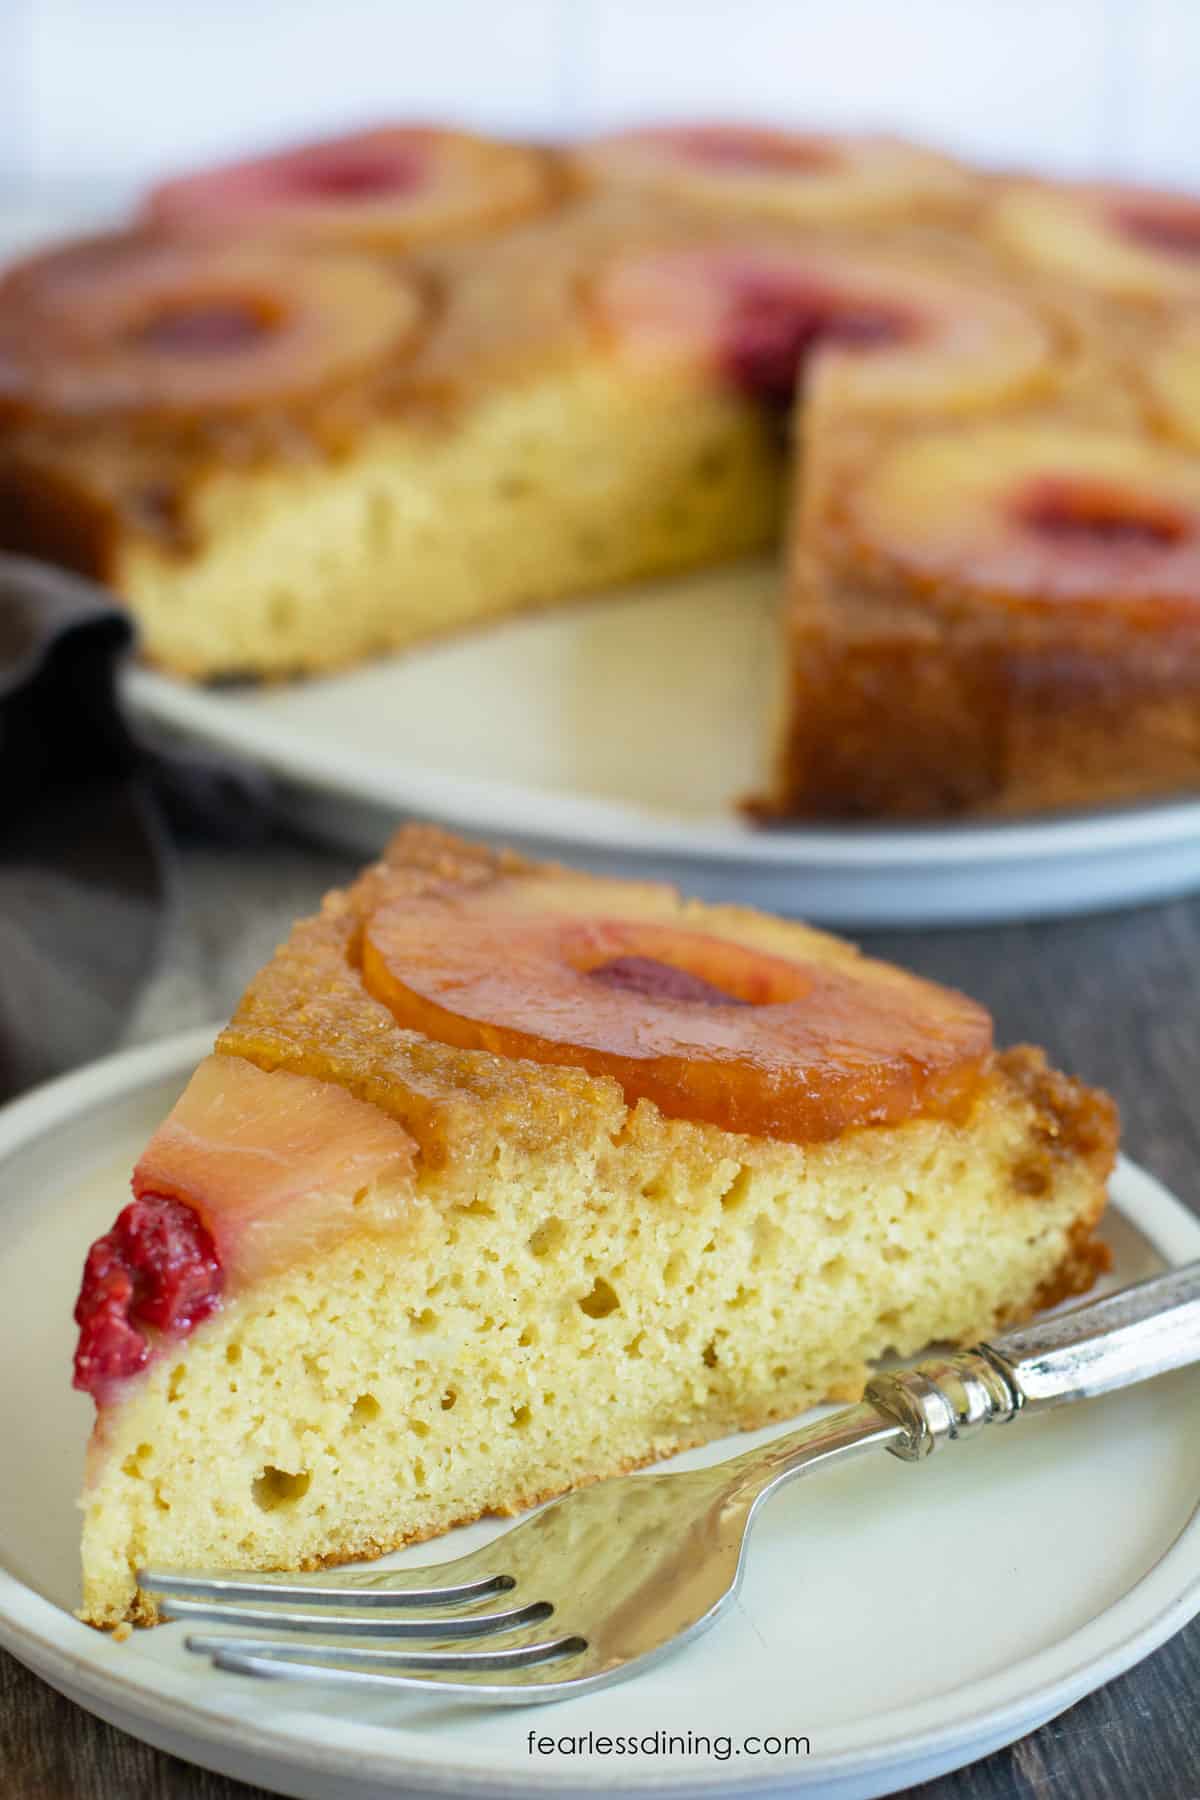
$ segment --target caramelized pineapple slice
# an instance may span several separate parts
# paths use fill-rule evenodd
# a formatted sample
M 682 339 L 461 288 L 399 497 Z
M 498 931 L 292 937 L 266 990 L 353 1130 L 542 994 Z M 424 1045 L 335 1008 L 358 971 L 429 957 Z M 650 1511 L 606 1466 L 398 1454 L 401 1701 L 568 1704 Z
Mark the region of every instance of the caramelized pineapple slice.
M 1065 426 L 994 423 L 910 437 L 883 457 L 847 500 L 846 528 L 862 558 L 900 571 L 909 582 L 941 594 L 964 590 L 1024 608 L 1059 603 L 1108 609 L 1155 622 L 1164 612 L 1200 620 L 1200 464 L 1172 450 L 1122 435 Z
M 555 163 L 546 153 L 524 146 L 433 127 L 409 125 L 378 128 L 290 149 L 169 181 L 153 192 L 146 207 L 152 225 L 175 234 L 228 237 L 243 234 L 327 247 L 393 249 L 455 237 L 503 224 L 550 204 L 561 186 Z
M 189 247 L 130 231 L 88 240 L 19 264 L 0 285 L 0 409 L 73 415 L 238 413 L 302 396 L 351 377 L 415 340 L 425 309 L 415 283 L 364 260 L 332 256 L 319 262 L 281 250 L 247 246 Z
M 949 158 L 891 136 L 871 134 L 800 133 L 739 124 L 703 123 L 627 131 L 595 140 L 577 150 L 577 164 L 592 176 L 711 208 L 816 224 L 888 218 L 899 214 L 957 210 L 974 194 L 970 174 Z
M 1200 297 L 1200 202 L 1185 195 L 1128 186 L 1094 183 L 1054 186 L 1032 183 L 1015 185 L 998 199 L 987 223 L 994 240 L 1023 263 L 1113 299 L 1158 304 Z
M 920 1113 L 950 1111 L 967 1102 L 990 1050 L 990 1022 L 985 1012 L 964 997 L 878 963 L 819 933 L 809 933 L 810 956 L 794 956 L 795 931 L 748 909 L 691 907 L 666 885 L 604 881 L 532 872 L 476 888 L 386 902 L 367 920 L 362 943 L 363 982 L 402 1025 L 446 1044 L 612 1076 L 630 1101 L 651 1100 L 668 1116 L 708 1122 L 732 1131 L 804 1142 L 833 1138 L 850 1127 L 897 1122 Z
M 822 395 L 845 407 L 901 413 L 968 411 L 1034 392 L 1049 377 L 1053 336 L 1041 319 L 1013 299 L 983 287 L 857 252 L 806 247 L 760 238 L 625 255 L 609 264 L 590 287 L 595 328 L 621 358 L 644 367 L 675 366 L 705 368 L 771 406 L 787 405 L 799 376 L 819 371 Z

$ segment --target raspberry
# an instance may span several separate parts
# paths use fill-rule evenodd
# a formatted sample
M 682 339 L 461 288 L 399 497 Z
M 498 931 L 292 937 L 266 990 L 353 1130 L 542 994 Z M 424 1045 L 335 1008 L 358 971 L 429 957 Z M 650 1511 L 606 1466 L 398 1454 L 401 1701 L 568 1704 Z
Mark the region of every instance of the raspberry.
M 121 1211 L 111 1231 L 94 1243 L 88 1253 L 74 1317 L 81 1330 L 74 1363 L 74 1386 L 99 1398 L 105 1385 L 136 1373 L 149 1362 L 153 1348 L 145 1327 L 176 1338 L 186 1335 L 219 1304 L 223 1276 L 213 1239 L 193 1209 L 173 1199 L 151 1194 L 135 1199 Z
M 278 184 L 282 191 L 319 199 L 369 199 L 384 196 L 404 195 L 421 190 L 427 180 L 425 161 L 416 151 L 397 150 L 385 155 L 357 154 L 336 147 L 324 155 L 300 155 L 290 161 L 285 157 L 276 165 Z

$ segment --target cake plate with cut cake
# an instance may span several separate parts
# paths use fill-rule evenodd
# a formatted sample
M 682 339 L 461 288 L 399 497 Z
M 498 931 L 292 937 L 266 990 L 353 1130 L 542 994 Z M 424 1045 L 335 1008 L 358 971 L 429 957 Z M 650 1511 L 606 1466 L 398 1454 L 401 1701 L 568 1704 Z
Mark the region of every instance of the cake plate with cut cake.
M 1183 195 L 1000 176 L 887 137 L 700 122 L 554 146 L 484 139 L 443 125 L 404 121 L 167 182 L 146 198 L 128 227 L 31 258 L 0 281 L 0 543 L 81 570 L 128 599 L 149 667 L 130 676 L 130 703 L 161 725 L 265 764 L 296 821 L 359 849 L 376 849 L 398 816 L 415 813 L 631 873 L 656 865 L 693 890 L 850 924 L 974 921 L 1128 904 L 1182 891 L 1200 882 L 1200 339 L 1200 205 Z M 780 539 L 791 547 L 779 577 L 717 570 Z M 510 615 L 639 583 L 620 596 L 513 623 Z M 301 676 L 304 684 L 209 691 L 185 682 Z

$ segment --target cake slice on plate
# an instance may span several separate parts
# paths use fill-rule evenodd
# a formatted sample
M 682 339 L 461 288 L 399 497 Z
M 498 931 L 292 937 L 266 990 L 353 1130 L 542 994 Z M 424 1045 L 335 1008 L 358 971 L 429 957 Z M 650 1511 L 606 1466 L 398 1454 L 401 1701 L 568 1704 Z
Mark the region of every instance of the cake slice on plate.
M 83 1499 L 84 1618 L 97 1625 L 156 1618 L 135 1580 L 139 1565 L 297 1569 L 377 1554 L 487 1513 L 505 1513 L 690 1445 L 860 1392 L 870 1359 L 937 1340 L 972 1340 L 1090 1284 L 1106 1253 L 1095 1235 L 1117 1136 L 1112 1102 L 1049 1068 L 1037 1049 L 994 1051 L 989 1016 L 969 999 L 863 957 L 838 939 L 743 908 L 688 903 L 665 885 L 596 879 L 410 827 L 348 892 L 334 892 L 264 969 L 135 1168 L 132 1201 L 88 1254 L 77 1312 L 76 1382 L 99 1403 Z

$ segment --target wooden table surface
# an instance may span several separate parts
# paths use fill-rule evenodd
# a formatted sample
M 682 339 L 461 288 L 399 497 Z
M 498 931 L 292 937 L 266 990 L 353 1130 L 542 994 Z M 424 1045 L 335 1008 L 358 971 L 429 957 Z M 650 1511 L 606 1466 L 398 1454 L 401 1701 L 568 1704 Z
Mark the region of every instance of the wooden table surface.
M 873 951 L 965 989 L 991 1006 L 1002 1041 L 1041 1041 L 1059 1064 L 1109 1088 L 1121 1102 L 1126 1149 L 1200 1211 L 1200 904 L 1198 900 L 1071 921 L 952 931 L 875 933 L 861 939 Z M 915 1791 L 933 1800 L 1200 1800 L 1200 1618 L 1149 1659 L 1013 1748 Z M 290 919 L 351 870 L 346 860 L 284 840 L 247 851 L 181 848 L 180 896 L 169 953 L 140 1003 L 127 1039 L 140 1042 L 227 1012 L 243 983 L 285 931 Z M 190 1767 L 91 1719 L 0 1652 L 0 1797 L 11 1800 L 251 1800 L 258 1791 Z

